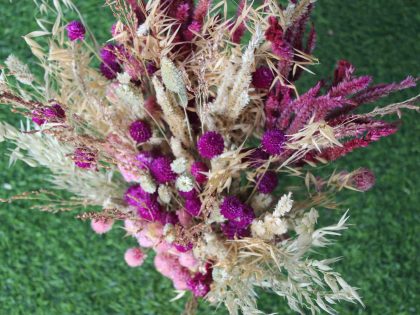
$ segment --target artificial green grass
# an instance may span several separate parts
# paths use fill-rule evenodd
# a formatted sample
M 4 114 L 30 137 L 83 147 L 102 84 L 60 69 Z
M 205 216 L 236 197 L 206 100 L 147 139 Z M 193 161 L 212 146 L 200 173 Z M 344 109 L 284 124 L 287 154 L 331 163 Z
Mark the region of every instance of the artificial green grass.
M 123 238 L 124 232 L 116 227 L 108 235 L 98 236 L 92 232 L 88 224 L 75 220 L 72 213 L 50 214 L 30 210 L 28 202 L 18 202 L 11 204 L 0 204 L 0 314 L 180 314 L 183 302 L 170 303 L 169 299 L 174 296 L 170 282 L 153 270 L 151 256 L 143 267 L 132 269 L 126 266 L 123 257 L 125 249 L 135 244 L 135 239 Z M 366 308 L 357 305 L 341 304 L 338 308 L 341 314 L 420 314 L 418 274 L 419 225 L 420 183 L 418 173 L 420 148 L 418 114 L 404 115 L 404 121 L 398 134 L 349 155 L 332 166 L 351 170 L 363 166 L 371 168 L 377 174 L 377 184 L 373 190 L 363 194 L 348 191 L 339 198 L 345 202 L 343 209 L 350 208 L 351 226 L 334 246 L 321 253 L 344 258 L 335 266 L 349 283 L 359 288 Z M 318 2 L 314 16 L 319 38 L 316 54 L 322 64 L 311 69 L 324 77 L 331 76 L 335 62 L 342 58 L 350 60 L 357 68 L 359 74 L 373 74 L 377 83 L 402 80 L 407 75 L 420 76 L 418 32 L 420 25 L 420 2 L 415 0 L 392 0 L 387 1 L 359 0 L 349 1 L 323 0 Z M 0 61 L 13 52 L 34 67 L 36 63 L 20 36 L 37 28 L 33 18 L 33 3 L 28 1 L 3 1 L 0 5 Z M 3 143 L 0 147 L 0 198 L 45 186 L 46 170 L 32 169 L 20 162 L 8 169 L 7 145 Z M 91 27 L 97 32 L 103 42 L 112 23 L 111 14 L 101 7 L 102 0 L 76 1 Z M 282 299 L 263 294 L 261 304 L 264 310 L 292 315 Z M 0 109 L 0 119 L 17 125 L 18 120 L 5 109 Z M 204 306 L 200 310 L 200 314 L 227 314 L 223 309 L 217 310 Z M 415 90 L 396 94 L 390 101 L 401 100 L 415 94 Z M 337 219 L 342 213 L 324 213 L 327 222 Z M 307 86 L 317 78 L 307 75 L 302 85 Z

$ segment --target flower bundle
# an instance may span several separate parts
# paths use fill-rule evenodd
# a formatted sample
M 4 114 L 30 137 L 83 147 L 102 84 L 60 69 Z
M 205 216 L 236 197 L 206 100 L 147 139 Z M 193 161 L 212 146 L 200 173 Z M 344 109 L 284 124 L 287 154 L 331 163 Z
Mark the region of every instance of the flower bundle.
M 402 109 L 416 109 L 418 97 L 363 113 L 358 110 L 363 104 L 371 103 L 393 92 L 416 86 L 416 79 L 410 76 L 398 83 L 373 85 L 371 76 L 357 76 L 353 65 L 343 60 L 338 63 L 332 81 L 322 80 L 303 94 L 297 91 L 296 82 L 317 60 L 312 55 L 316 41 L 315 28 L 307 25 L 315 1 L 303 0 L 280 4 L 273 0 L 257 3 L 239 2 L 234 18 L 227 15 L 227 2 L 180 0 L 123 0 L 105 1 L 116 17 L 108 42 L 100 48 L 81 15 L 78 21 L 65 22 L 60 2 L 41 0 L 37 6 L 45 16 L 56 16 L 55 20 L 38 19 L 41 29 L 24 37 L 43 69 L 45 78 L 40 82 L 22 62 L 12 55 L 6 60 L 0 79 L 0 101 L 28 118 L 27 126 L 19 130 L 6 123 L 0 123 L 0 141 L 9 140 L 17 146 L 11 153 L 11 161 L 19 159 L 34 167 L 48 167 L 51 172 L 50 180 L 57 189 L 70 192 L 72 197 L 66 198 L 55 192 L 42 190 L 13 197 L 37 199 L 42 211 L 78 210 L 77 217 L 91 222 L 92 229 L 99 234 L 108 232 L 116 221 L 123 221 L 125 232 L 138 240 L 139 247 L 127 249 L 124 257 L 129 267 L 141 266 L 149 253 L 153 253 L 155 267 L 164 276 L 172 280 L 175 289 L 217 305 L 223 302 L 231 314 L 259 314 L 256 289 L 261 288 L 270 291 L 286 300 L 291 309 L 302 314 L 306 311 L 334 313 L 333 305 L 340 300 L 362 303 L 358 294 L 331 266 L 337 258 L 318 260 L 311 256 L 312 250 L 330 245 L 329 238 L 346 229 L 347 213 L 335 225 L 317 228 L 318 211 L 335 208 L 334 196 L 344 188 L 367 192 L 374 184 L 375 178 L 370 170 L 337 171 L 326 178 L 316 175 L 317 168 L 397 131 L 397 123 L 377 119 L 382 116 L 401 113 Z M 62 0 L 64 7 L 78 12 L 70 0 Z M 295 177 L 298 185 L 286 185 L 289 177 Z

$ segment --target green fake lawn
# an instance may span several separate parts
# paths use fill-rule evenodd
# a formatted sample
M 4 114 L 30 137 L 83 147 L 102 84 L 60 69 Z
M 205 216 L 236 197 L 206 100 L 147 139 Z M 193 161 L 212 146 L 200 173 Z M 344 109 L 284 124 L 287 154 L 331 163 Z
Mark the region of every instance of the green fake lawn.
M 55 215 L 29 210 L 27 201 L 0 205 L 0 314 L 44 314 L 48 315 L 83 314 L 148 314 L 165 315 L 180 314 L 184 302 L 168 302 L 174 295 L 170 282 L 154 271 L 151 256 L 143 267 L 135 269 L 128 268 L 123 259 L 124 250 L 135 245 L 135 239 L 123 238 L 124 231 L 117 226 L 108 235 L 98 236 L 91 231 L 88 223 L 79 222 L 69 213 Z M 404 121 L 398 134 L 348 156 L 332 166 L 351 170 L 363 166 L 371 168 L 377 174 L 377 184 L 373 190 L 364 194 L 346 192 L 339 199 L 346 202 L 342 209 L 351 208 L 350 229 L 330 248 L 322 252 L 332 257 L 342 256 L 343 260 L 335 266 L 350 284 L 359 288 L 366 307 L 341 303 L 338 307 L 341 314 L 419 314 L 419 271 L 420 183 L 419 177 L 420 133 L 419 114 L 404 115 Z M 337 59 L 349 59 L 357 68 L 358 74 L 372 74 L 377 82 L 401 81 L 407 74 L 420 77 L 419 55 L 420 2 L 416 0 L 320 0 L 315 11 L 315 22 L 318 32 L 318 46 L 315 54 L 321 61 L 320 65 L 312 68 L 318 75 L 330 76 Z M 34 67 L 35 62 L 21 36 L 37 28 L 33 18 L 34 6 L 31 0 L 2 1 L 0 5 L 0 60 L 4 60 L 12 52 Z M 3 143 L 0 147 L 0 198 L 43 187 L 47 171 L 38 169 L 32 169 L 20 162 L 9 169 L 7 151 L 11 147 Z M 109 12 L 101 6 L 102 0 L 73 1 L 79 6 L 90 26 L 102 41 L 106 40 L 113 21 Z M 262 294 L 261 306 L 265 311 L 291 314 L 282 298 Z M 18 120 L 4 108 L 0 108 L 0 119 L 18 126 Z M 200 308 L 200 314 L 227 314 L 224 309 L 217 310 L 205 306 Z M 415 94 L 418 89 L 394 95 L 389 101 L 402 100 Z M 342 212 L 325 214 L 327 220 L 338 219 Z M 305 86 L 315 81 L 314 77 L 307 75 Z

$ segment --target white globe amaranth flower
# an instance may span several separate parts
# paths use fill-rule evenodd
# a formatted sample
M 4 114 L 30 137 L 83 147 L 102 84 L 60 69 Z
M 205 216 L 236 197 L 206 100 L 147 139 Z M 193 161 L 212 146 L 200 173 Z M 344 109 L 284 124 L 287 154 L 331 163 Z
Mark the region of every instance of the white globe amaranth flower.
M 183 157 L 182 157 L 175 159 L 171 164 L 171 168 L 173 172 L 177 174 L 181 174 L 185 172 L 187 168 L 187 160 Z
M 161 201 L 166 204 L 169 204 L 171 200 L 171 196 L 169 187 L 165 185 L 160 185 L 158 188 L 158 194 Z
M 186 175 L 180 175 L 176 180 L 176 184 L 175 184 L 177 189 L 183 192 L 187 192 L 191 191 L 194 187 L 193 181 L 192 178 Z
M 143 174 L 139 176 L 139 183 L 142 189 L 146 192 L 151 194 L 155 193 L 157 188 L 156 184 L 153 180 L 149 174 Z

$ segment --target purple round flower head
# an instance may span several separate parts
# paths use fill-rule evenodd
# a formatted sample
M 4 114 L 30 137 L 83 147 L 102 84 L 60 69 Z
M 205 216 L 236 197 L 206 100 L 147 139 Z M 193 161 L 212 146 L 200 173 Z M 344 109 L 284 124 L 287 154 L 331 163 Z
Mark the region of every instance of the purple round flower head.
M 80 147 L 75 149 L 73 156 L 73 160 L 74 160 L 76 166 L 83 169 L 90 169 L 95 167 L 96 165 L 96 159 L 97 157 L 95 152 L 86 147 Z
M 141 169 L 145 169 L 149 168 L 153 160 L 152 154 L 148 151 L 142 151 L 136 155 L 136 160 L 140 162 L 139 165 L 139 166 Z
M 274 76 L 270 68 L 264 66 L 260 66 L 262 67 L 257 68 L 255 72 L 253 73 L 252 78 L 252 83 L 256 88 L 263 89 L 269 89 L 271 85 L 274 78 Z
M 193 163 L 191 167 L 191 173 L 195 179 L 197 183 L 202 184 L 206 182 L 208 178 L 207 179 L 207 175 L 203 174 L 204 173 L 208 172 L 209 170 L 206 164 L 205 163 L 196 161 L 196 162 Z
M 118 49 L 119 48 L 115 45 L 113 44 L 106 44 L 100 51 L 100 56 L 103 62 L 107 64 L 115 63 L 118 62 L 116 52 Z
M 353 184 L 355 188 L 361 191 L 367 191 L 371 189 L 374 185 L 376 180 L 375 177 L 374 173 L 370 170 L 366 168 L 361 168 L 352 178 Z
M 60 104 L 55 104 L 51 106 L 44 109 L 44 114 L 48 121 L 55 122 L 61 121 L 62 120 L 66 118 L 65 112 L 61 106 Z
M 198 150 L 201 156 L 205 158 L 210 159 L 219 155 L 223 153 L 224 147 L 224 142 L 223 137 L 218 133 L 213 131 L 210 131 L 206 132 L 199 138 L 197 146 L 198 146 Z
M 284 134 L 281 130 L 276 129 L 272 129 L 265 132 L 262 139 L 262 146 L 264 150 L 265 151 L 271 155 L 278 155 L 282 153 L 284 149 L 284 144 L 286 140 L 286 138 Z
M 62 122 L 65 118 L 66 117 L 65 112 L 62 107 L 58 104 L 54 104 L 54 105 L 48 107 L 35 109 L 31 114 L 32 116 L 32 121 L 34 121 L 37 125 L 41 125 L 45 123 L 46 122 Z
M 241 238 L 246 237 L 250 235 L 250 232 L 248 228 L 244 228 L 238 227 L 235 223 L 231 222 L 227 222 L 227 223 L 222 224 L 221 228 L 223 233 L 229 239 Z
M 261 178 L 261 176 L 257 179 L 258 185 L 257 190 L 258 188 L 258 191 L 264 194 L 269 194 L 274 191 L 278 184 L 278 179 L 277 174 L 273 171 L 267 171 Z
M 186 244 L 188 245 L 183 245 L 175 243 L 173 244 L 174 246 L 179 252 L 184 253 L 185 253 L 189 251 L 193 248 L 193 244 L 191 243 Z
M 254 167 L 258 167 L 262 165 L 268 160 L 269 156 L 269 154 L 264 151 L 260 148 L 256 148 L 247 158 L 247 161 L 250 162 L 251 166 Z
M 210 285 L 212 281 L 211 275 L 211 271 L 206 274 L 198 273 L 192 278 L 187 282 L 188 288 L 191 290 L 195 297 L 203 297 L 207 295 L 210 290 Z M 207 275 L 210 274 L 210 276 Z
M 247 205 L 243 204 L 236 196 L 227 196 L 223 201 L 220 207 L 220 211 L 223 216 L 228 219 L 230 224 L 234 225 L 240 229 L 243 228 L 247 228 L 252 222 L 255 217 L 255 215 L 252 208 Z
M 164 214 L 162 212 L 159 204 L 156 198 L 147 198 L 143 200 L 143 205 L 137 208 L 138 212 L 138 215 L 142 218 L 148 221 L 157 221 L 162 222 Z
M 220 207 L 220 211 L 223 216 L 227 219 L 232 220 L 237 218 L 243 215 L 244 213 L 245 205 L 235 196 L 229 196 L 225 197 Z
M 85 36 L 86 31 L 84 25 L 79 21 L 75 20 L 75 21 L 70 22 L 66 27 L 68 37 L 70 41 L 81 40 L 83 40 Z
M 40 126 L 44 124 L 46 121 L 45 116 L 42 109 L 36 109 L 31 112 L 32 120 L 35 123 Z
M 155 179 L 158 183 L 163 184 L 170 182 L 176 179 L 176 174 L 172 171 L 171 166 L 172 161 L 169 157 L 163 156 L 162 156 L 155 159 L 154 160 L 150 166 L 150 169 L 151 173 Z
M 148 194 L 143 190 L 139 184 L 136 184 L 129 187 L 126 192 L 124 198 L 127 204 L 136 207 L 143 205 L 142 201 Z
M 177 214 L 173 212 L 167 212 L 162 215 L 162 221 L 161 223 L 165 225 L 166 224 L 170 224 L 174 225 L 180 222 L 179 221 Z
M 190 198 L 192 199 L 187 199 L 185 202 L 185 210 L 191 215 L 195 217 L 199 215 L 200 214 L 201 204 L 202 206 L 200 199 L 198 198 Z
M 113 63 L 107 64 L 103 62 L 100 65 L 100 71 L 104 77 L 110 80 L 115 79 L 117 75 L 117 73 L 121 72 L 121 66 L 117 63 Z
M 140 120 L 138 120 L 134 122 L 129 126 L 129 131 L 130 135 L 134 141 L 138 144 L 146 142 L 152 137 L 152 131 L 150 126 L 147 122 Z
M 185 192 L 178 190 L 178 194 L 185 199 L 191 199 L 198 198 L 197 190 L 193 189 L 187 192 Z
M 149 75 L 153 75 L 157 70 L 157 69 L 156 65 L 152 62 L 148 62 L 150 63 L 147 63 L 146 68 L 147 72 Z

